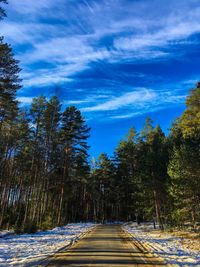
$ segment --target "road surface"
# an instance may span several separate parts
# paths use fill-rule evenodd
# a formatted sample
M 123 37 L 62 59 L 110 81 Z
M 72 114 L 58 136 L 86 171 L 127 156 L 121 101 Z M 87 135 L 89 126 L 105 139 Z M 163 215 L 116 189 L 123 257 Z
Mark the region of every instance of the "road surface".
M 46 266 L 51 267 L 55 266 L 86 267 L 126 267 L 143 266 L 147 267 L 154 266 L 167 266 L 162 260 L 155 257 L 147 253 L 146 254 L 141 252 L 134 243 L 129 237 L 122 229 L 120 225 L 101 225 L 103 226 L 98 226 L 91 232 L 84 237 L 76 243 L 69 249 L 65 251 L 62 251 L 54 255 Z

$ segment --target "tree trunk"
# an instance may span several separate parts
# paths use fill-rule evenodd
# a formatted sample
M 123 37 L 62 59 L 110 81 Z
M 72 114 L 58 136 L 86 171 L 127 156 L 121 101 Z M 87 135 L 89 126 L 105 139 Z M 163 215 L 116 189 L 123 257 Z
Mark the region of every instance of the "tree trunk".
M 159 225 L 159 228 L 162 230 L 164 230 L 164 228 L 160 212 L 160 208 L 159 203 L 157 196 L 157 194 L 156 190 L 153 191 L 154 199 L 155 206 L 156 218 Z

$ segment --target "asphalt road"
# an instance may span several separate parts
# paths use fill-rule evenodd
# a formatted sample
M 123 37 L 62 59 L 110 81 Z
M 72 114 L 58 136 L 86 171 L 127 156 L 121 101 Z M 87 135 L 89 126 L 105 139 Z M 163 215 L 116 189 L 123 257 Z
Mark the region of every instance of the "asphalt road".
M 160 259 L 158 259 L 151 255 L 147 253 L 142 253 L 134 244 L 129 238 L 127 234 L 123 232 L 120 225 L 103 225 L 95 228 L 92 232 L 88 234 L 75 244 L 68 250 L 57 253 L 46 266 L 60 266 L 87 267 L 91 266 L 98 267 L 126 267 L 143 266 L 147 267 L 152 266 L 168 266 Z

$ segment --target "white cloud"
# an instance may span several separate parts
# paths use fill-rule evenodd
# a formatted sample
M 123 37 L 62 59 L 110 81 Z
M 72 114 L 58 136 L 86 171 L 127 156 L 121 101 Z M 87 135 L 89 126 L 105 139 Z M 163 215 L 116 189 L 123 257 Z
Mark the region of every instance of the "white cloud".
M 25 80 L 24 78 L 23 83 L 23 85 L 27 87 L 38 86 L 44 86 L 57 84 L 71 81 L 71 80 L 67 78 L 54 75 L 52 75 L 48 74 L 48 75 L 36 78 L 37 77 L 33 77 Z
M 117 97 L 114 97 L 110 100 L 98 104 L 98 100 L 96 105 L 87 107 L 83 107 L 81 110 L 82 112 L 89 113 L 93 116 L 92 113 L 98 113 L 104 112 L 103 115 L 106 112 L 107 119 L 126 119 L 142 115 L 147 113 L 156 111 L 167 108 L 184 103 L 186 98 L 186 94 L 181 93 L 180 89 L 173 90 L 174 92 L 169 89 L 161 90 L 155 90 L 143 88 L 136 88 L 135 91 L 129 92 Z
M 72 105 L 76 105 L 85 103 L 89 103 L 88 102 L 87 100 L 70 100 L 68 101 L 64 101 L 64 104 Z
M 71 81 L 71 76 L 89 68 L 91 62 L 96 62 L 102 64 L 102 62 L 119 63 L 125 60 L 129 60 L 135 62 L 137 60 L 150 60 L 168 58 L 174 54 L 173 46 L 195 42 L 199 41 L 189 39 L 193 34 L 200 33 L 200 25 L 199 20 L 200 6 L 198 1 L 194 0 L 163 0 L 161 5 L 160 0 L 144 1 L 113 0 L 91 1 L 84 0 L 80 1 L 70 0 L 44 0 L 40 1 L 26 0 L 10 0 L 8 7 L 9 13 L 7 19 L 2 22 L 1 32 L 11 44 L 15 46 L 17 56 L 20 60 L 24 70 L 24 86 L 44 85 L 48 85 L 52 83 L 61 83 Z M 108 70 L 105 71 L 103 65 L 102 69 L 114 79 L 114 75 Z M 176 57 L 179 57 L 177 50 L 176 51 Z M 109 39 L 108 44 L 105 40 Z M 42 67 L 39 65 L 42 61 Z M 48 68 L 51 63 L 51 69 Z
M 141 112 L 131 112 L 131 113 L 119 115 L 110 116 L 109 119 L 126 119 L 141 115 Z M 143 112 L 145 113 L 144 110 Z
M 192 35 L 200 32 L 200 23 L 197 21 L 191 21 L 187 22 L 181 22 L 178 24 L 173 24 L 169 25 L 166 27 L 162 27 L 158 30 L 151 34 L 138 34 L 127 37 L 120 37 L 115 40 L 114 44 L 115 48 L 119 50 L 123 50 L 134 51 L 142 55 L 144 54 L 144 51 L 159 51 L 160 49 L 173 44 L 187 44 L 187 38 Z M 190 43 L 192 43 L 191 40 Z
M 141 106 L 142 105 L 145 103 L 152 101 L 156 96 L 155 92 L 154 92 L 151 90 L 149 90 L 141 88 L 140 90 L 135 91 L 126 93 L 118 97 L 115 97 L 112 99 L 103 103 L 99 104 L 95 106 L 88 107 L 82 108 L 82 111 L 85 112 L 101 111 L 116 110 L 123 107 L 130 105 L 136 104 Z
M 10 0 L 9 3 L 15 11 L 19 13 L 24 14 L 32 15 L 32 14 L 42 10 L 46 10 L 51 8 L 54 6 L 56 6 L 56 2 L 52 0 L 44 0 L 40 1 L 26 0 Z M 57 3 L 60 2 L 62 1 L 57 1 Z
M 89 61 L 98 60 L 104 59 L 109 56 L 108 51 L 100 49 L 95 49 L 87 43 L 86 37 L 72 37 L 66 38 L 62 38 L 54 38 L 42 43 L 37 43 L 34 45 L 34 49 L 31 54 L 27 53 L 28 58 L 29 56 L 29 63 L 34 62 L 39 60 L 42 61 L 57 63 L 78 63 L 82 62 L 84 63 Z M 25 53 L 23 57 L 27 55 Z
M 31 103 L 33 99 L 33 97 L 17 97 L 17 99 L 20 103 L 20 104 L 24 105 L 28 104 L 32 104 Z
M 121 114 L 117 115 L 111 115 L 110 114 L 109 119 L 126 119 L 135 117 L 143 115 L 148 113 L 154 112 L 165 109 L 170 109 L 168 108 L 172 107 L 177 104 L 182 104 L 185 102 L 186 96 L 184 95 L 179 95 L 177 96 L 169 95 L 169 93 L 167 92 L 162 95 L 158 95 L 156 99 L 150 104 L 145 105 L 143 108 L 141 108 L 137 107 L 137 103 L 134 107 L 135 111 L 130 110 L 128 113 L 124 113 L 122 110 Z
M 61 84 L 72 81 L 72 79 L 67 77 L 79 71 L 88 68 L 82 64 L 67 64 L 65 65 L 56 67 L 52 69 L 51 68 L 47 69 L 38 69 L 33 72 L 33 73 L 29 71 L 24 71 L 21 76 L 22 76 L 23 80 L 23 85 L 27 87 L 36 86 L 45 86 L 50 85 Z

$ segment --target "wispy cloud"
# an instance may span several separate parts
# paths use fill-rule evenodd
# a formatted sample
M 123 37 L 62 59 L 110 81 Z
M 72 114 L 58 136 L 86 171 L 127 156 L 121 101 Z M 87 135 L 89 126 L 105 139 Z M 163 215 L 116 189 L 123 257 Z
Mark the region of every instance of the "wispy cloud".
M 178 104 L 183 104 L 187 95 L 182 93 L 177 90 L 173 93 L 168 90 L 155 90 L 144 88 L 138 88 L 134 90 L 136 91 L 129 92 L 121 95 L 117 97 L 113 97 L 112 99 L 96 105 L 82 108 L 82 112 L 91 114 L 95 112 L 96 113 L 106 113 L 107 119 L 125 119 L 145 114 L 151 112 L 156 111 L 174 106 Z
M 127 119 L 135 117 L 142 115 L 171 107 L 181 103 L 183 104 L 186 98 L 186 95 L 174 95 L 167 91 L 162 91 L 158 92 L 151 89 L 142 88 L 138 89 L 138 87 L 136 91 L 126 93 L 118 97 L 113 97 L 112 100 L 107 100 L 110 97 L 107 95 L 93 95 L 84 99 L 80 100 L 62 100 L 61 102 L 64 106 L 75 105 L 81 106 L 90 103 L 98 103 L 102 99 L 106 99 L 103 103 L 88 107 L 82 108 L 81 107 L 81 111 L 86 115 L 87 120 L 99 119 L 103 118 L 108 120 Z M 32 103 L 33 97 L 17 97 L 18 100 L 22 106 L 30 105 Z M 106 115 L 100 115 L 101 113 L 104 114 L 106 111 Z M 87 116 L 88 112 L 91 115 Z
M 8 7 L 8 18 L 1 23 L 1 32 L 7 41 L 13 45 L 16 56 L 21 61 L 20 65 L 23 69 L 22 74 L 24 88 L 21 92 L 19 100 L 25 105 L 30 104 L 32 98 L 26 96 L 34 95 L 37 87 L 43 92 L 43 88 L 61 86 L 64 97 L 62 101 L 63 105 L 77 105 L 88 118 L 104 118 L 106 113 L 108 119 L 122 119 L 129 118 L 167 107 L 183 104 L 185 97 L 185 91 L 198 76 L 189 74 L 190 68 L 187 61 L 190 52 L 198 48 L 200 41 L 200 25 L 199 21 L 200 5 L 198 0 L 162 0 L 162 6 L 159 0 L 146 1 L 118 0 L 60 0 L 56 1 L 50 0 L 35 1 L 31 0 L 10 0 Z M 181 63 L 175 67 L 181 59 L 185 64 L 184 77 L 177 73 L 182 67 Z M 195 57 L 192 65 L 197 74 L 198 65 Z M 26 95 L 26 87 L 30 93 Z M 176 87 L 179 80 L 180 88 Z M 158 61 L 160 65 L 156 65 Z
M 31 63 L 39 60 L 42 61 L 57 63 L 63 64 L 64 63 L 84 63 L 89 61 L 105 59 L 108 55 L 107 51 L 102 49 L 95 49 L 87 43 L 87 40 L 83 37 L 73 37 L 69 38 L 54 38 L 42 43 L 38 43 L 34 45 L 34 50 L 29 56 L 29 62 Z
M 62 103 L 65 105 L 78 105 L 92 103 L 96 102 L 102 99 L 104 99 L 104 100 L 109 98 L 109 95 L 101 94 L 95 94 L 93 95 L 87 96 L 86 98 L 79 100 L 71 100 L 63 101 Z
M 51 0 L 36 1 L 28 0 L 25 1 L 23 0 L 14 1 L 16 0 L 10 0 L 10 4 L 11 4 L 13 9 L 17 12 L 21 14 L 33 15 L 34 14 L 38 15 L 38 11 L 51 10 L 51 8 L 56 6 L 56 5 L 55 1 Z M 57 1 L 57 3 L 59 2 L 61 1 Z
M 28 70 L 22 72 L 23 84 L 25 87 L 44 86 L 42 87 L 50 85 L 53 86 L 60 84 L 66 83 L 71 81 L 73 79 L 68 78 L 69 74 L 75 73 L 73 72 L 79 70 L 84 66 L 76 64 L 78 65 L 74 64 L 73 65 L 69 65 L 61 67 L 54 68 L 44 69 L 43 68 L 35 70 L 33 73 Z
M 31 87 L 34 84 L 33 79 L 43 85 L 49 85 L 53 82 L 65 82 L 69 81 L 70 76 L 78 73 L 90 67 L 90 63 L 94 62 L 109 62 L 113 64 L 120 64 L 123 60 L 134 61 L 143 60 L 147 61 L 160 58 L 169 58 L 174 55 L 178 58 L 178 51 L 174 52 L 174 47 L 200 42 L 196 39 L 189 38 L 195 34 L 200 33 L 200 25 L 199 20 L 200 6 L 196 0 L 172 1 L 163 0 L 162 4 L 166 9 L 162 8 L 159 0 L 154 0 L 148 3 L 144 1 L 117 0 L 89 1 L 84 0 L 78 1 L 67 0 L 69 1 L 60 0 L 56 2 L 52 0 L 35 1 L 31 0 L 24 1 L 20 0 L 10 0 L 10 4 L 8 7 L 8 19 L 4 21 L 1 27 L 1 32 L 17 49 L 17 56 L 26 72 L 30 72 L 30 82 L 26 78 L 24 84 Z M 52 71 L 48 71 L 48 67 L 46 67 L 46 73 L 42 71 L 39 62 L 46 63 L 51 63 L 53 70 L 57 77 L 52 78 Z M 58 70 L 63 68 L 65 77 L 58 74 Z M 37 67 L 30 66 L 37 63 Z M 40 73 L 40 77 L 38 81 L 38 73 Z
M 123 119 L 127 119 L 142 115 L 143 114 L 145 114 L 145 112 L 141 113 L 143 112 L 131 112 L 131 113 L 119 115 L 110 116 L 109 119 L 115 119 L 113 120 L 121 119 L 119 120 Z
M 163 55 L 159 49 L 164 48 L 174 45 L 192 43 L 192 41 L 187 41 L 187 38 L 192 35 L 200 32 L 200 23 L 195 21 L 191 22 L 180 22 L 176 27 L 173 23 L 167 27 L 164 27 L 155 32 L 151 34 L 144 34 L 134 35 L 127 37 L 120 37 L 115 40 L 114 44 L 115 48 L 120 50 L 127 51 L 125 50 L 131 51 L 135 51 L 136 53 L 139 51 L 145 51 L 140 54 L 143 56 L 145 52 L 149 51 L 158 53 L 157 56 L 159 57 L 164 55 L 164 52 Z
M 141 88 L 140 90 L 135 91 L 126 93 L 118 97 L 114 97 L 114 98 L 101 104 L 94 106 L 82 108 L 82 111 L 85 112 L 104 111 L 116 110 L 125 106 L 137 103 L 138 105 L 142 105 L 147 102 L 152 101 L 156 96 L 156 94 L 151 90 L 149 90 Z
M 28 105 L 31 104 L 31 103 L 33 99 L 33 97 L 18 97 L 17 100 L 18 100 L 20 104 L 24 105 Z

